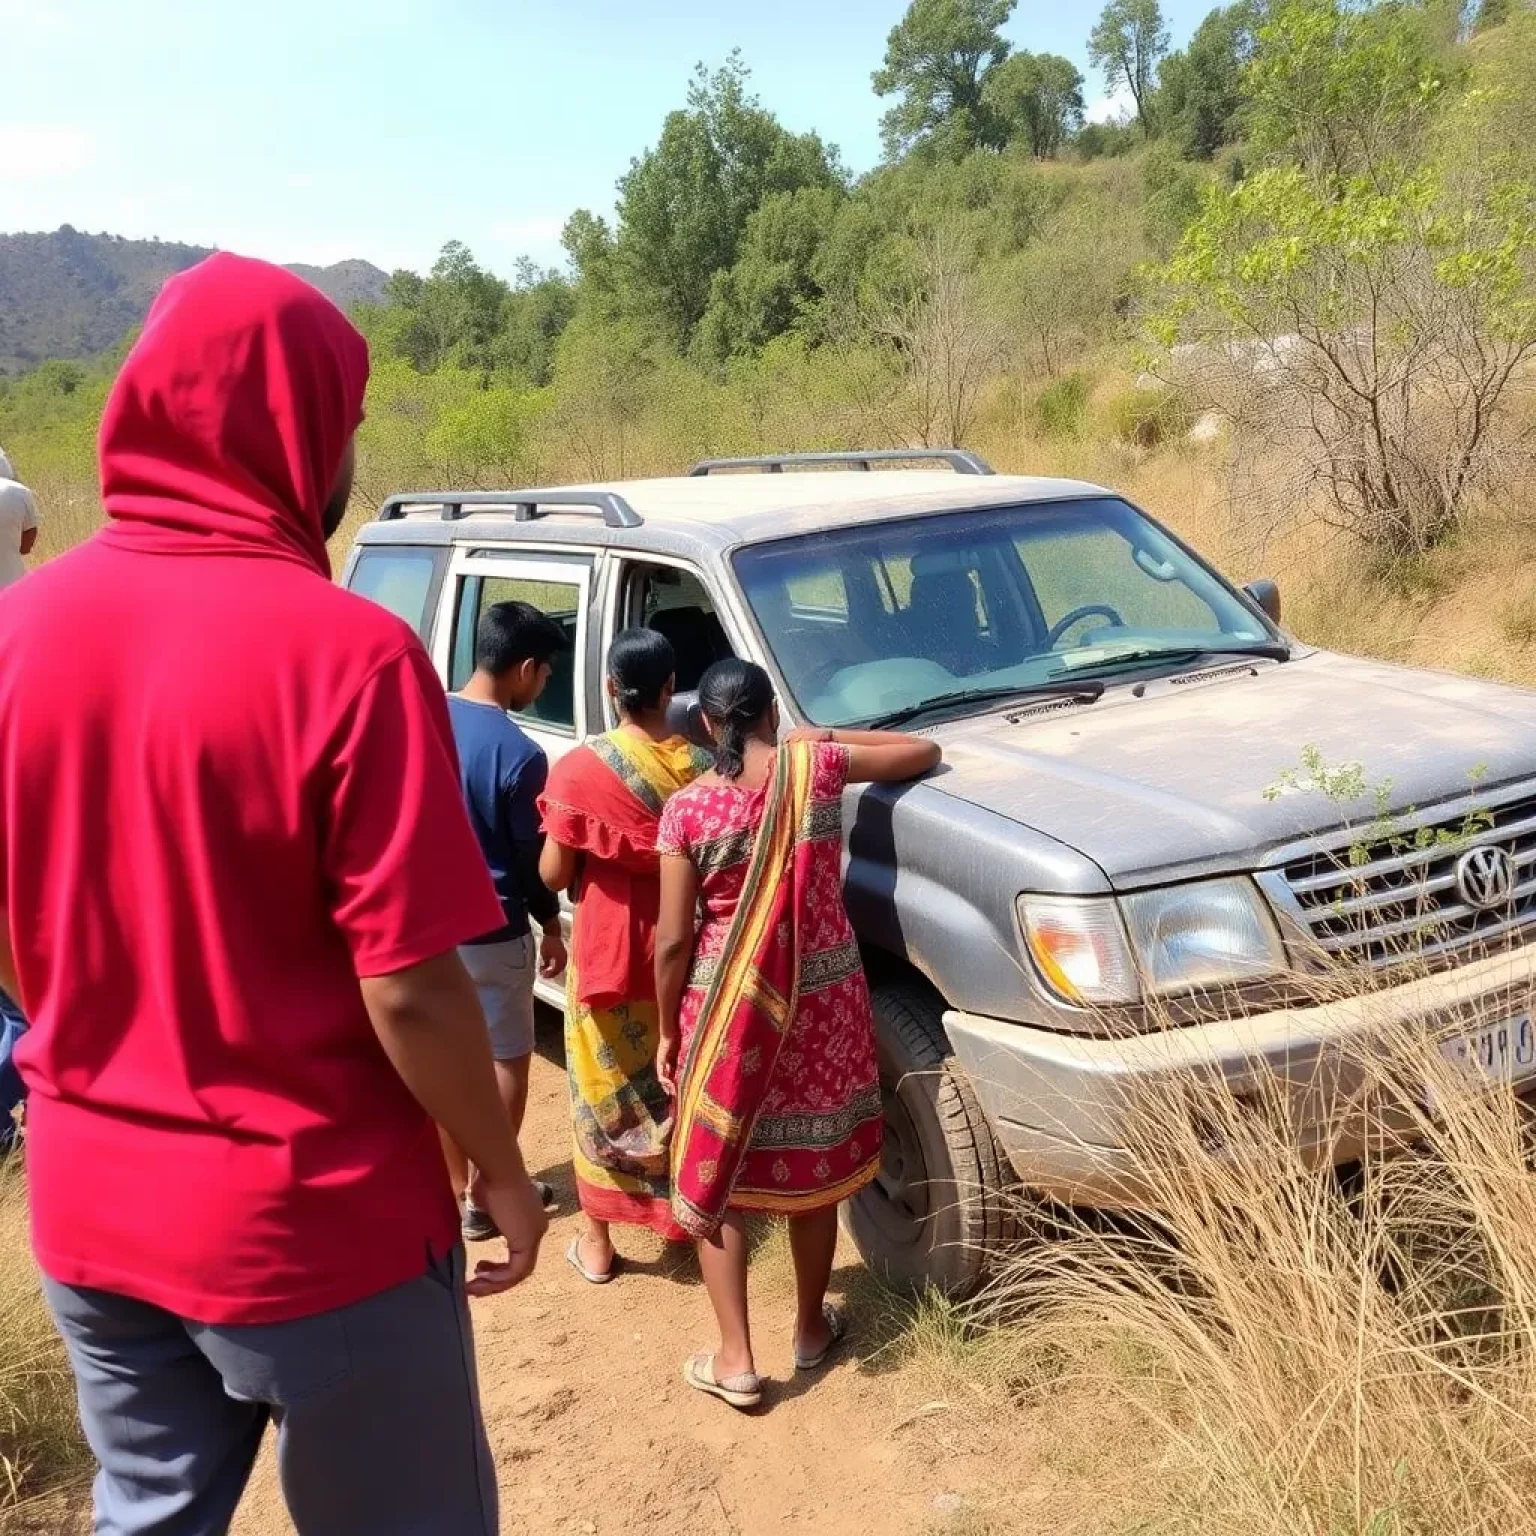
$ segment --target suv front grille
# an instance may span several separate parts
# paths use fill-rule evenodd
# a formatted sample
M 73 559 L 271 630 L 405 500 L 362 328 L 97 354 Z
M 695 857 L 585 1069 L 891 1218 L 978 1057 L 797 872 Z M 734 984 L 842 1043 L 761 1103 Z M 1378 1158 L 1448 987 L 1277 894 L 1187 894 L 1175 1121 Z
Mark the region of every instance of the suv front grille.
M 1471 808 L 1454 818 L 1341 849 L 1313 854 L 1285 865 L 1283 878 L 1317 960 L 1385 967 L 1414 961 L 1445 959 L 1478 946 L 1500 948 L 1536 921 L 1536 794 L 1492 806 Z M 1508 855 L 1513 867 L 1511 896 L 1491 907 L 1474 906 L 1466 898 L 1458 879 L 1458 865 L 1473 847 L 1494 846 Z

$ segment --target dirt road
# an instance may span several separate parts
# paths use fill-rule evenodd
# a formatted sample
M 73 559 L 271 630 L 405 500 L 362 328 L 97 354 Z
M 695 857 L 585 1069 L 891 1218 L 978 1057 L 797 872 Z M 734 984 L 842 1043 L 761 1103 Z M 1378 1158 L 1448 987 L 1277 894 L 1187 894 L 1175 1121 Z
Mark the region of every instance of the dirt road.
M 1045 1530 L 1013 1508 L 1005 1526 L 982 1517 L 1003 1468 L 901 1374 L 889 1368 L 893 1312 L 850 1251 L 840 1253 L 833 1286 L 848 1301 L 859 1336 L 836 1365 L 812 1380 L 794 1375 L 791 1356 L 792 1282 L 783 1233 L 765 1229 L 753 1263 L 751 1283 L 759 1367 L 771 1380 L 764 1408 L 747 1417 L 689 1390 L 680 1379 L 685 1355 L 713 1344 L 708 1304 L 691 1254 L 670 1252 L 647 1234 L 620 1231 L 619 1246 L 630 1262 L 622 1279 L 603 1289 L 582 1284 L 562 1259 L 578 1222 L 568 1154 L 565 1081 L 559 1062 L 559 1020 L 544 1015 L 524 1142 L 531 1168 L 554 1185 L 561 1202 L 533 1278 L 513 1293 L 476 1304 L 475 1319 L 484 1403 L 501 1482 L 504 1532 L 600 1535 L 634 1530 L 660 1536 L 760 1536 L 764 1533 Z M 284 1536 L 291 1530 L 278 1497 L 269 1446 L 232 1536 Z M 1016 1472 L 1020 1447 L 1006 1457 L 1007 1473 Z

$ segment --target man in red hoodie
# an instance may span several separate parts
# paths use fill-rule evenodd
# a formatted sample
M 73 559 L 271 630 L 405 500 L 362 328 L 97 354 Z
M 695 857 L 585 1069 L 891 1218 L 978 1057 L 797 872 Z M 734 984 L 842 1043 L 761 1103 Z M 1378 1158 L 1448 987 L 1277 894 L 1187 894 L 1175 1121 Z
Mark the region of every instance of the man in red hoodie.
M 108 399 L 99 442 L 106 529 L 0 597 L 0 982 L 32 1020 L 17 1057 L 29 1090 L 28 1169 L 35 1253 L 77 1376 L 82 1421 L 98 1459 L 97 1536 L 205 1536 L 226 1530 L 268 1420 L 276 1422 L 284 1493 L 300 1536 L 484 1536 L 497 1530 L 495 1477 L 481 1420 L 466 1297 L 507 1289 L 531 1272 L 546 1223 L 497 1095 L 483 1018 L 455 949 L 501 922 L 501 909 L 462 807 L 443 691 L 417 638 L 386 611 L 331 585 L 325 543 L 345 509 L 367 374 L 366 344 L 330 302 L 287 271 L 219 254 L 166 284 Z M 468 1280 L 435 1121 L 482 1170 L 474 1198 L 509 1241 L 506 1261 L 484 1261 Z

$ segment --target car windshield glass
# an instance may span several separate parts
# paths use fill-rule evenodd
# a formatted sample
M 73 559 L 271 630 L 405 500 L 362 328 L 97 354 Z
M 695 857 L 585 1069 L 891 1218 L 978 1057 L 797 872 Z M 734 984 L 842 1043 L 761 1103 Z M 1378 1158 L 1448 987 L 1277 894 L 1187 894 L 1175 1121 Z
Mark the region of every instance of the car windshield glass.
M 1194 666 L 1206 650 L 1272 649 L 1280 636 L 1218 577 L 1122 499 L 1103 497 L 950 513 L 865 525 L 743 548 L 733 559 L 742 588 L 800 713 L 818 725 L 854 724 L 920 706 L 928 699 L 964 690 L 993 691 L 1070 679 L 1076 669 L 1112 682 L 1117 669 L 1143 677 L 1166 650 L 1168 666 Z

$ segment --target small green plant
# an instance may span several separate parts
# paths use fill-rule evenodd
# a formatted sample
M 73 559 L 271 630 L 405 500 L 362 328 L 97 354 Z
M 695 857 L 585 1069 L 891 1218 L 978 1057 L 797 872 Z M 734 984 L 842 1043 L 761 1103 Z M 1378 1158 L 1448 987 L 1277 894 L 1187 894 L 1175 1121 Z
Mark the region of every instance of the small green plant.
M 1154 449 L 1185 435 L 1193 424 L 1193 416 L 1187 403 L 1178 392 L 1166 386 L 1153 384 L 1135 387 L 1116 396 L 1104 408 L 1104 429 L 1114 440 L 1148 450 Z
M 1525 647 L 1536 643 L 1536 600 L 1525 597 L 1512 600 L 1503 606 L 1499 615 L 1499 631 L 1504 640 L 1511 645 Z
M 1087 382 L 1080 373 L 1069 373 L 1048 384 L 1036 398 L 1030 410 L 1034 427 L 1044 437 L 1064 441 L 1076 441 L 1082 436 L 1086 420 L 1087 402 Z
M 1468 810 L 1452 825 L 1440 824 L 1420 826 L 1410 831 L 1403 828 L 1402 821 L 1413 816 L 1413 806 L 1394 813 L 1391 809 L 1393 781 L 1386 778 L 1372 785 L 1367 779 L 1363 764 L 1356 761 L 1330 766 L 1319 748 L 1308 743 L 1302 750 L 1299 769 L 1286 769 L 1262 794 L 1270 802 L 1293 793 L 1316 792 L 1346 812 L 1368 800 L 1372 811 L 1369 821 L 1356 826 L 1357 835 L 1348 849 L 1348 863 L 1357 867 L 1383 857 L 1436 849 L 1452 851 L 1494 828 L 1493 812 L 1479 805 Z M 1487 776 L 1487 764 L 1477 764 L 1466 773 L 1469 785 L 1475 790 Z M 1346 827 L 1353 825 L 1347 813 L 1342 819 Z
M 1414 817 L 1413 807 L 1392 811 L 1393 782 L 1388 778 L 1372 785 L 1359 762 L 1330 765 L 1319 748 L 1310 744 L 1303 748 L 1299 769 L 1287 770 L 1263 792 L 1268 801 L 1300 792 L 1318 793 L 1341 809 L 1341 823 L 1353 833 L 1348 846 L 1333 857 L 1339 870 L 1364 871 L 1382 860 L 1420 855 L 1419 880 L 1426 880 L 1431 871 L 1430 855 L 1454 854 L 1495 828 L 1494 814 L 1487 807 L 1474 805 L 1454 821 L 1408 827 L 1403 824 Z M 1394 933 L 1391 940 L 1397 960 L 1412 960 L 1416 950 L 1445 936 L 1427 887 L 1414 882 L 1410 862 L 1404 882 L 1384 901 L 1378 896 L 1362 907 L 1356 903 L 1372 889 L 1363 874 L 1341 885 L 1323 914 L 1335 922 L 1356 913 L 1355 921 L 1365 931 L 1382 924 Z M 1475 790 L 1486 777 L 1487 767 L 1480 764 L 1468 771 L 1468 783 Z M 1370 808 L 1365 819 L 1352 819 L 1362 804 Z

